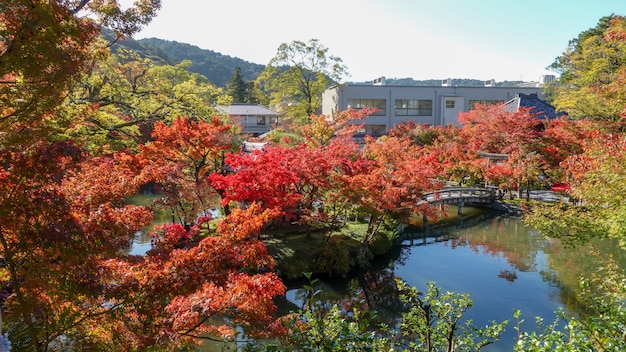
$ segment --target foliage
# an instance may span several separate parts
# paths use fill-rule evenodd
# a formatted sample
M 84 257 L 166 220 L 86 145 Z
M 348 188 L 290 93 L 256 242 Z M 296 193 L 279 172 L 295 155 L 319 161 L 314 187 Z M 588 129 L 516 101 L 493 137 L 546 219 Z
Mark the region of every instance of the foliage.
M 65 143 L 48 144 L 43 142 L 24 150 L 4 150 L 0 156 L 1 192 L 0 250 L 3 260 L 2 269 L 9 275 L 2 282 L 4 317 L 14 348 L 18 350 L 46 350 L 63 338 L 67 338 L 85 347 L 94 344 L 100 336 L 91 336 L 88 326 L 96 320 L 116 317 L 116 305 L 106 303 L 120 294 L 115 283 L 109 280 L 110 272 L 101 262 L 117 256 L 122 249 L 127 248 L 136 231 L 150 222 L 151 214 L 146 208 L 124 204 L 124 197 L 136 193 L 141 181 L 125 166 L 123 161 L 109 158 L 87 158 L 77 148 Z
M 178 218 L 183 224 L 194 223 L 198 215 L 208 211 L 211 206 L 209 200 L 216 192 L 210 185 L 207 177 L 211 174 L 219 175 L 225 172 L 224 161 L 226 153 L 235 150 L 239 144 L 237 135 L 232 124 L 226 123 L 215 117 L 210 122 L 200 121 L 192 121 L 187 118 L 176 118 L 171 125 L 156 122 L 152 135 L 153 141 L 140 147 L 141 151 L 136 157 L 138 164 L 143 166 L 143 171 L 146 182 L 152 182 L 159 186 L 159 193 L 163 194 L 162 203 L 171 210 L 172 216 Z
M 81 122 L 60 117 L 60 108 L 70 89 L 92 66 L 94 61 L 102 58 L 107 50 L 96 40 L 101 24 L 115 29 L 118 35 L 131 35 L 151 19 L 160 5 L 160 1 L 138 1 L 123 11 L 116 2 L 88 1 L 37 1 L 17 0 L 1 2 L 0 7 L 0 187 L 0 255 L 2 259 L 2 314 L 13 348 L 22 351 L 44 351 L 56 348 L 68 341 L 77 349 L 97 349 L 100 334 L 89 329 L 94 320 L 111 318 L 116 315 L 115 306 L 107 303 L 117 294 L 115 283 L 108 281 L 109 273 L 102 265 L 102 261 L 117 255 L 127 247 L 135 232 L 150 221 L 150 212 L 145 208 L 124 204 L 124 197 L 137 192 L 140 181 L 121 159 L 113 157 L 92 158 L 70 141 L 60 142 L 57 134 L 69 126 Z
M 77 17 L 73 13 L 74 9 L 65 6 L 59 2 L 19 1 L 3 1 L 0 10 L 0 77 L 0 132 L 6 133 L 39 123 L 63 101 L 66 91 L 88 67 L 89 62 L 96 53 L 91 47 L 97 32 L 97 24 L 90 19 Z M 11 138 L 11 135 L 4 135 L 3 138 Z
M 555 207 L 546 207 L 527 216 L 526 221 L 548 236 L 552 237 L 561 238 L 570 245 L 574 245 L 586 242 L 592 238 L 600 238 L 609 237 L 617 239 L 623 248 L 626 244 L 626 238 L 624 218 L 626 211 L 624 197 L 626 193 L 626 184 L 624 180 L 624 166 L 626 162 L 626 136 L 595 132 L 583 145 L 584 152 L 578 155 L 574 155 L 565 160 L 563 165 L 572 189 L 570 195 L 578 204 L 565 204 Z
M 562 310 L 557 311 L 555 320 L 549 325 L 545 325 L 541 317 L 535 318 L 540 328 L 539 332 L 524 332 L 521 327 L 524 321 L 519 310 L 514 311 L 514 315 L 517 321 L 518 341 L 515 348 L 516 351 L 615 351 L 622 351 L 626 346 L 624 339 L 626 332 L 626 313 L 623 303 L 623 298 L 626 294 L 626 283 L 623 272 L 614 261 L 609 258 L 605 260 L 605 266 L 598 272 L 592 274 L 591 278 L 582 278 L 581 282 L 583 302 L 588 310 L 588 314 L 581 317 L 567 317 Z
M 276 54 L 270 61 L 257 80 L 262 89 L 270 96 L 270 105 L 276 106 L 285 117 L 300 124 L 306 121 L 310 115 L 316 113 L 321 104 L 321 94 L 331 85 L 340 81 L 343 76 L 347 73 L 347 69 L 340 58 L 330 55 L 327 48 L 316 39 L 310 39 L 307 43 L 300 41 L 280 44 Z
M 233 98 L 233 103 L 247 103 L 251 102 L 247 100 L 247 89 L 248 87 L 242 76 L 240 67 L 235 67 L 233 75 L 230 81 L 227 86 L 227 91 L 229 95 Z
M 471 320 L 463 321 L 462 317 L 466 310 L 472 306 L 472 302 L 467 294 L 459 294 L 451 292 L 441 293 L 440 289 L 432 282 L 428 283 L 428 289 L 425 295 L 402 281 L 398 281 L 398 288 L 401 293 L 400 297 L 409 307 L 409 311 L 403 315 L 400 327 L 402 338 L 409 345 L 409 350 L 418 351 L 476 351 L 498 340 L 508 322 L 505 321 L 501 323 L 491 322 L 490 326 L 478 328 L 473 325 Z
M 349 109 L 345 111 L 340 111 L 335 113 L 332 118 L 324 115 L 310 115 L 310 121 L 306 124 L 300 127 L 299 132 L 304 138 L 306 144 L 310 147 L 318 147 L 329 144 L 335 137 L 351 137 L 361 126 L 358 122 L 377 110 L 373 108 L 365 108 L 358 110 Z
M 626 97 L 626 92 L 624 83 L 626 75 L 626 41 L 623 35 L 625 17 L 613 15 L 601 18 L 596 27 L 581 33 L 578 38 L 570 41 L 570 45 L 552 66 L 560 71 L 560 85 L 554 87 L 554 107 L 568 112 L 569 116 L 576 118 L 590 118 L 613 121 L 619 121 L 624 110 L 624 101 Z
M 154 123 L 159 122 L 170 124 L 177 116 L 185 116 L 193 120 L 210 120 L 216 113 L 211 104 L 225 99 L 222 91 L 211 84 L 203 77 L 188 71 L 191 62 L 186 61 L 173 66 L 158 64 L 148 59 L 142 59 L 135 51 L 118 50 L 117 54 L 111 56 L 105 61 L 99 62 L 90 73 L 74 86 L 66 104 L 64 112 L 70 118 L 82 118 L 83 123 L 74 125 L 67 133 L 69 137 L 83 141 L 88 149 L 95 153 L 108 153 L 128 147 L 136 150 L 138 144 L 148 141 Z
M 286 222 L 297 222 L 298 224 L 331 229 L 342 224 L 349 206 L 337 195 L 341 193 L 342 183 L 340 176 L 345 166 L 351 163 L 352 158 L 356 158 L 357 146 L 349 140 L 345 138 L 334 140 L 328 144 L 312 146 L 303 143 L 293 147 L 266 145 L 264 149 L 248 154 L 229 154 L 226 158 L 226 165 L 235 172 L 223 175 L 213 174 L 209 176 L 212 186 L 225 194 L 221 203 L 237 202 L 241 204 L 260 202 L 265 208 L 277 208 L 284 214 Z
M 363 237 L 363 244 L 367 245 L 372 239 L 386 219 L 391 218 L 406 221 L 413 214 L 428 214 L 436 218 L 436 211 L 426 203 L 422 201 L 423 194 L 438 187 L 432 180 L 437 177 L 437 171 L 432 154 L 426 152 L 418 146 L 412 144 L 409 139 L 398 137 L 388 137 L 378 140 L 371 138 L 366 138 L 366 144 L 363 148 L 362 157 L 356 160 L 347 168 L 343 176 L 344 190 L 339 196 L 345 198 L 348 203 L 354 204 L 358 215 L 369 219 L 368 229 Z
M 269 256 L 263 243 L 258 239 L 259 231 L 265 222 L 275 215 L 270 211 L 263 211 L 255 204 L 245 210 L 235 210 L 219 223 L 215 233 L 207 227 L 208 217 L 204 217 L 188 230 L 177 224 L 166 225 L 158 232 L 153 234 L 153 248 L 143 257 L 122 257 L 105 261 L 118 290 L 125 294 L 118 300 L 111 299 L 119 315 L 118 319 L 110 322 L 104 329 L 117 337 L 110 341 L 100 341 L 107 350 L 145 350 L 156 347 L 168 350 L 178 346 L 196 344 L 206 338 L 231 339 L 239 329 L 249 336 L 262 337 L 274 333 L 274 298 L 285 293 L 285 287 L 273 271 L 273 259 Z
M 376 313 L 361 311 L 356 308 L 350 312 L 343 311 L 338 305 L 333 305 L 327 310 L 324 302 L 319 298 L 321 291 L 314 289 L 317 279 L 311 280 L 311 273 L 305 273 L 310 283 L 305 286 L 307 293 L 305 308 L 283 318 L 283 323 L 289 332 L 280 336 L 276 344 L 265 350 L 290 351 L 344 351 L 348 350 L 363 351 L 390 351 L 391 342 L 389 338 L 370 330 L 370 322 Z
M 261 103 L 265 100 L 262 96 L 262 93 L 258 89 L 255 81 L 245 81 L 241 72 L 241 68 L 238 66 L 234 68 L 233 75 L 227 85 L 227 93 L 233 98 L 233 103 L 241 103 L 256 104 Z
M 359 308 L 362 302 L 344 302 L 340 305 L 334 304 L 329 307 L 319 298 L 320 291 L 315 289 L 316 280 L 310 280 L 310 284 L 305 286 L 308 293 L 304 308 L 286 317 L 284 323 L 290 333 L 281 336 L 269 349 L 266 345 L 265 350 L 288 351 L 343 351 L 347 350 L 368 351 L 478 351 L 487 345 L 498 340 L 507 322 L 498 323 L 482 328 L 475 328 L 469 320 L 460 325 L 463 313 L 470 307 L 472 302 L 467 295 L 451 293 L 441 294 L 439 288 L 433 283 L 429 283 L 428 293 L 422 293 L 400 280 L 395 281 L 395 289 L 407 309 L 398 328 L 375 324 L 377 312 L 365 307 Z

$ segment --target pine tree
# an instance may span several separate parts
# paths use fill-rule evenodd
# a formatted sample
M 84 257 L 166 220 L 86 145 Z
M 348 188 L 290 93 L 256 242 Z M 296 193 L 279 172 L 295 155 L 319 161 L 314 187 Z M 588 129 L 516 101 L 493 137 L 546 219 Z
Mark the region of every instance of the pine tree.
M 248 94 L 248 86 L 243 77 L 240 67 L 235 67 L 233 76 L 228 84 L 228 93 L 233 99 L 233 103 L 246 103 Z

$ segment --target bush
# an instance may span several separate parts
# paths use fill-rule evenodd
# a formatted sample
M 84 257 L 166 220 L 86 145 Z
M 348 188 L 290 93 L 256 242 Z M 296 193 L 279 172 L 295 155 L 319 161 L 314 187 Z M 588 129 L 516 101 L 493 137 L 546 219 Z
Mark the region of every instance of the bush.
M 378 231 L 374 236 L 373 240 L 369 243 L 369 248 L 371 252 L 374 256 L 387 254 L 393 246 L 396 235 L 390 233 L 386 231 Z
M 351 270 L 355 263 L 351 254 L 350 248 L 340 236 L 333 236 L 324 244 L 314 252 L 314 260 L 315 272 L 321 274 L 326 274 L 331 276 L 336 275 L 340 275 L 345 276 Z

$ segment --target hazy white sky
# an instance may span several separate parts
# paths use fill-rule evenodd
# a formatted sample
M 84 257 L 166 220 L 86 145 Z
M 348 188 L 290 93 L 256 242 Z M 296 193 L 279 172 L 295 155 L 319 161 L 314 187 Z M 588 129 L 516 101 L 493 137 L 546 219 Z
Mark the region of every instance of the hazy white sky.
M 565 49 L 569 40 L 577 37 L 580 32 L 596 26 L 600 18 L 611 14 L 626 15 L 626 0 L 330 0 L 218 0 L 162 0 L 162 7 L 157 17 L 134 38 L 154 37 L 186 43 L 258 64 L 267 64 L 275 54 L 280 44 L 296 40 L 306 42 L 313 37 L 329 49 L 329 53 L 342 59 L 350 74 L 344 81 L 360 82 L 372 80 L 378 77 L 428 79 L 459 78 L 536 81 L 543 74 L 554 74 L 546 69 Z

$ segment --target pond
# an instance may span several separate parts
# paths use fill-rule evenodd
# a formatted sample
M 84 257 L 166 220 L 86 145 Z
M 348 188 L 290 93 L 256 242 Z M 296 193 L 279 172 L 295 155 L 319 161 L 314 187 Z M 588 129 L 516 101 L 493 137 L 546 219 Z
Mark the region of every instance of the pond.
M 386 258 L 379 260 L 368 270 L 356 273 L 350 277 L 319 280 L 319 285 L 323 292 L 322 298 L 330 303 L 338 303 L 356 295 L 364 298 L 371 309 L 375 309 L 381 318 L 391 325 L 398 322 L 400 314 L 393 299 L 393 277 L 399 277 L 424 292 L 428 282 L 433 282 L 444 291 L 470 294 L 474 304 L 463 317 L 473 320 L 476 326 L 486 326 L 490 320 L 509 322 L 501 341 L 482 349 L 487 352 L 512 351 L 517 337 L 513 315 L 514 309 L 520 309 L 525 323 L 521 326 L 524 331 L 536 330 L 535 317 L 540 315 L 548 325 L 555 317 L 554 312 L 562 306 L 569 315 L 576 315 L 584 309 L 575 300 L 580 275 L 594 272 L 599 264 L 589 253 L 592 245 L 588 245 L 572 249 L 566 248 L 557 240 L 548 240 L 526 225 L 517 217 L 494 213 L 484 213 L 478 216 L 443 227 L 428 226 L 412 233 L 405 233 L 392 253 Z M 308 293 L 302 288 L 303 282 L 291 282 L 285 298 L 280 304 L 281 314 L 302 307 L 303 299 Z M 616 242 L 602 241 L 593 244 L 602 256 L 611 256 L 626 269 L 626 253 L 620 249 Z M 139 233 L 132 250 L 133 254 L 141 254 L 149 248 L 149 239 Z
M 575 297 L 578 287 L 578 280 L 581 275 L 591 273 L 598 265 L 589 254 L 591 245 L 573 249 L 564 248 L 558 241 L 545 239 L 534 230 L 523 224 L 519 218 L 495 214 L 486 214 L 470 221 L 443 228 L 428 229 L 405 236 L 391 258 L 381 262 L 377 268 L 359 273 L 354 279 L 358 287 L 356 291 L 367 298 L 368 305 L 380 312 L 392 323 L 398 319 L 398 314 L 388 296 L 393 290 L 385 289 L 394 276 L 401 278 L 421 291 L 426 291 L 427 283 L 432 281 L 445 292 L 469 293 L 474 303 L 464 317 L 473 320 L 476 326 L 486 326 L 490 320 L 509 321 L 505 333 L 500 341 L 483 349 L 488 352 L 512 351 L 517 337 L 513 315 L 514 309 L 520 309 L 525 322 L 522 326 L 522 331 L 536 330 L 535 317 L 540 315 L 548 325 L 553 320 L 557 309 L 562 306 L 570 316 L 582 312 L 582 307 L 577 304 Z M 327 280 L 323 284 L 330 300 L 340 301 L 343 295 L 354 294 L 355 290 L 343 280 Z M 602 255 L 612 255 L 626 269 L 626 256 L 616 243 L 606 241 L 594 244 Z M 302 288 L 292 287 L 287 293 L 287 301 L 296 306 L 300 306 L 305 293 Z

